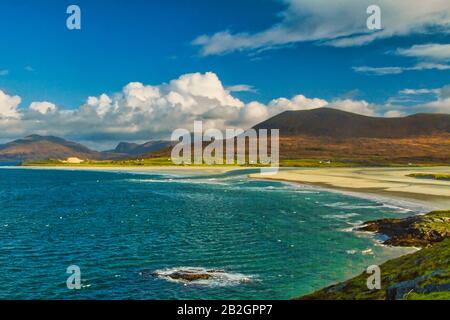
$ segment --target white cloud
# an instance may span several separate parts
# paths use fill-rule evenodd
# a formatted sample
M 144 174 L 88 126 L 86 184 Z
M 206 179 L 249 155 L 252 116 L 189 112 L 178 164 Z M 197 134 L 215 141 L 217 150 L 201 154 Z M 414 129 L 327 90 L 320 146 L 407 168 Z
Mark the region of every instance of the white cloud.
M 353 67 L 353 70 L 360 73 L 364 73 L 374 75 L 400 74 L 407 71 L 412 71 L 433 70 L 437 70 L 442 71 L 450 69 L 450 65 L 444 64 L 435 63 L 427 62 L 423 62 L 415 65 L 411 67 L 401 67 L 397 66 L 389 67 L 375 67 L 365 66 Z
M 405 113 L 397 110 L 392 110 L 388 111 L 384 113 L 384 117 L 392 118 L 397 117 L 401 117 L 405 116 Z
M 450 97 L 446 98 L 440 98 L 434 101 L 429 102 L 418 106 L 418 109 L 426 112 L 443 113 L 450 113 Z
M 29 107 L 29 109 L 33 110 L 42 114 L 46 114 L 50 112 L 54 112 L 57 108 L 55 104 L 48 102 L 44 102 L 46 101 L 42 102 L 32 102 Z
M 376 114 L 375 110 L 375 106 L 371 105 L 367 102 L 363 100 L 356 100 L 346 99 L 344 100 L 338 100 L 331 102 L 328 106 L 328 107 L 337 109 L 345 111 L 359 114 L 369 116 L 375 116 Z
M 401 48 L 397 49 L 396 53 L 403 56 L 414 57 L 423 59 L 440 60 L 445 61 L 450 59 L 450 44 L 425 44 L 421 45 L 415 45 L 409 48 L 403 49 Z
M 442 87 L 439 91 L 440 98 L 443 99 L 450 98 L 450 85 L 445 85 L 447 86 Z
M 395 74 L 399 74 L 403 72 L 405 68 L 399 67 L 375 67 L 363 66 L 359 66 L 357 67 L 353 67 L 353 70 L 360 73 L 364 73 L 378 75 Z
M 257 91 L 253 86 L 244 84 L 237 84 L 239 85 L 234 85 L 226 87 L 226 91 L 227 90 L 231 92 L 255 92 Z
M 440 88 L 437 99 L 407 110 L 403 105 L 375 105 L 363 100 L 343 99 L 328 100 L 317 98 L 309 98 L 300 94 L 289 98 L 280 98 L 274 99 L 265 104 L 257 101 L 246 103 L 232 96 L 214 73 L 193 73 L 184 75 L 165 84 L 155 85 L 147 85 L 137 82 L 128 83 L 122 91 L 111 95 L 103 94 L 96 97 L 88 97 L 83 105 L 75 109 L 63 109 L 50 102 L 33 102 L 26 108 L 18 108 L 22 98 L 18 96 L 11 96 L 0 90 L 0 130 L 3 140 L 20 137 L 29 134 L 55 135 L 77 140 L 96 147 L 100 145 L 110 148 L 120 140 L 139 141 L 168 137 L 175 128 L 184 128 L 191 130 L 195 120 L 202 120 L 205 129 L 212 128 L 222 129 L 229 128 L 248 128 L 277 114 L 287 110 L 307 110 L 324 107 L 334 108 L 370 116 L 379 115 L 391 116 L 419 111 L 438 112 L 450 112 L 450 89 Z M 414 89 L 408 89 L 407 93 L 412 94 Z M 425 91 L 438 89 L 415 89 Z
M 328 102 L 325 100 L 317 98 L 311 98 L 313 99 L 308 98 L 303 95 L 295 95 L 292 99 L 280 98 L 272 100 L 269 104 L 270 108 L 277 111 L 277 113 L 288 110 L 309 110 L 327 106 Z
M 0 70 L 0 76 L 5 76 L 9 74 L 9 70 L 3 69 L 5 70 Z
M 5 120 L 12 119 L 16 119 L 20 117 L 20 115 L 17 109 L 18 106 L 21 102 L 21 98 L 18 96 L 11 96 L 7 94 L 0 90 L 0 121 Z
M 404 89 L 399 91 L 400 94 L 409 95 L 413 95 L 430 94 L 439 94 L 440 90 L 441 89 L 428 89 L 424 88 L 422 89 Z
M 377 39 L 414 33 L 429 32 L 434 29 L 449 31 L 450 27 L 450 3 L 446 0 L 429 0 L 425 2 L 418 0 L 401 1 L 383 0 L 376 1 L 382 12 L 382 30 L 372 31 L 367 29 L 366 22 L 368 16 L 366 12 L 367 7 L 374 2 L 370 0 L 343 0 L 339 1 L 319 0 L 283 0 L 286 6 L 285 10 L 278 13 L 279 21 L 267 29 L 255 33 L 245 32 L 234 33 L 229 30 L 223 30 L 212 35 L 202 35 L 196 38 L 192 43 L 199 47 L 202 55 L 224 54 L 236 51 L 268 49 L 303 41 L 318 41 L 325 44 L 335 46 L 356 46 L 369 43 Z

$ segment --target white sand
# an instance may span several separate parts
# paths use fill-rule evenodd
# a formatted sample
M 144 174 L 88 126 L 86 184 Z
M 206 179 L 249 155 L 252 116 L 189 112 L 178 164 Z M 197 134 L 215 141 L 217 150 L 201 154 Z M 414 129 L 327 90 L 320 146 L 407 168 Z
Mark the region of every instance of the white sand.
M 250 177 L 255 178 L 277 180 L 301 183 L 327 187 L 350 191 L 368 193 L 372 193 L 406 199 L 413 199 L 418 202 L 426 203 L 429 207 L 437 209 L 450 209 L 450 181 L 446 181 L 429 179 L 419 179 L 406 176 L 412 173 L 450 173 L 450 167 L 409 167 L 405 168 L 283 168 L 276 174 L 268 176 L 262 176 L 259 174 L 251 174 Z

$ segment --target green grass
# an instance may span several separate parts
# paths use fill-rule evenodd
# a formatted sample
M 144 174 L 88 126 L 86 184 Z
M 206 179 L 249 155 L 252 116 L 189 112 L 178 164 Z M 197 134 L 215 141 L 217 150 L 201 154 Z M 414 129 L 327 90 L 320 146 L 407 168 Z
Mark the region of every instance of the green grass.
M 430 231 L 435 231 L 441 234 L 446 234 L 444 233 L 450 234 L 450 210 L 444 210 L 442 211 L 434 211 L 424 216 L 421 216 L 419 221 L 415 223 L 412 227 L 417 230 Z
M 406 299 L 409 300 L 450 300 L 450 292 L 446 291 L 448 292 L 436 292 L 428 294 L 410 293 L 407 297 Z
M 212 165 L 204 163 L 200 164 L 192 164 L 178 165 L 174 164 L 171 160 L 166 157 L 160 157 L 158 158 L 154 158 L 127 160 L 88 160 L 78 164 L 70 163 L 65 163 L 59 160 L 50 160 L 28 161 L 22 163 L 22 166 L 51 166 L 74 167 L 125 167 L 148 166 L 187 166 L 185 167 L 194 166 L 228 166 L 232 167 L 241 166 L 254 166 L 249 164 L 241 165 L 229 164 L 212 164 Z
M 399 161 L 397 162 L 390 162 L 383 158 L 368 158 L 362 159 L 358 158 L 352 159 L 328 158 L 307 158 L 303 159 L 280 159 L 280 167 L 322 167 L 327 168 L 350 167 L 397 167 L 412 166 L 410 162 Z M 80 164 L 70 164 L 57 160 L 27 161 L 22 164 L 24 166 L 68 166 L 73 167 L 102 166 L 116 166 L 120 167 L 127 166 L 177 166 L 167 157 L 156 157 L 154 158 L 122 160 L 88 160 Z M 183 166 L 213 166 L 264 167 L 263 165 L 257 164 L 250 164 L 248 163 L 241 165 L 234 164 L 230 165 L 225 164 L 209 165 L 204 163 L 200 164 L 180 165 Z M 434 163 L 424 163 L 414 163 L 413 166 L 430 166 L 441 165 Z
M 380 265 L 382 290 L 369 290 L 366 283 L 368 276 L 365 272 L 354 278 L 318 291 L 300 298 L 301 299 L 338 300 L 381 300 L 386 299 L 387 288 L 401 282 L 413 280 L 423 277 L 413 290 L 403 297 L 403 299 L 450 299 L 450 292 L 446 291 L 436 291 L 427 294 L 413 291 L 418 291 L 428 285 L 441 285 L 450 283 L 450 238 L 447 237 L 441 242 L 436 243 L 417 252 L 394 259 L 388 261 Z M 428 231 L 435 230 L 436 232 L 450 234 L 450 210 L 434 211 L 420 217 L 409 230 L 419 230 Z
M 394 259 L 388 261 L 380 265 L 382 290 L 369 290 L 366 283 L 368 276 L 365 272 L 354 278 L 339 284 L 331 286 L 300 298 L 304 299 L 339 300 L 382 300 L 386 299 L 386 289 L 391 286 L 400 282 L 411 280 L 423 276 L 427 275 L 438 270 L 442 272 L 438 276 L 432 277 L 420 283 L 416 288 L 420 288 L 428 284 L 441 284 L 450 282 L 450 239 L 446 239 L 445 241 L 438 243 L 431 247 L 425 248 L 417 252 Z M 418 293 L 413 291 L 403 298 L 410 299 L 450 299 L 450 292 L 433 292 L 428 294 Z
M 450 174 L 432 173 L 413 173 L 406 176 L 422 179 L 428 179 L 441 180 L 450 181 Z

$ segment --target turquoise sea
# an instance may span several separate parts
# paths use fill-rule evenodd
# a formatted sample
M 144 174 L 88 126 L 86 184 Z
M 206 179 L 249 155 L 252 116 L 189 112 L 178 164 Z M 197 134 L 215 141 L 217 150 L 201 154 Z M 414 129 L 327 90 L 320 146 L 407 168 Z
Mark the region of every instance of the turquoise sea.
M 145 173 L 129 173 L 52 170 L 30 170 L 15 168 L 0 168 L 0 299 L 289 299 L 361 273 L 368 266 L 399 255 L 407 250 L 382 247 L 372 235 L 351 231 L 354 226 L 368 220 L 386 217 L 402 217 L 416 213 L 419 209 L 405 208 L 403 204 L 376 199 L 369 199 L 293 184 L 251 180 L 241 171 L 218 175 L 188 177 Z M 222 269 L 222 276 L 197 283 L 187 283 L 171 280 L 163 275 L 181 268 Z M 82 289 L 70 291 L 65 284 L 69 275 L 65 271 L 70 264 L 80 266 Z

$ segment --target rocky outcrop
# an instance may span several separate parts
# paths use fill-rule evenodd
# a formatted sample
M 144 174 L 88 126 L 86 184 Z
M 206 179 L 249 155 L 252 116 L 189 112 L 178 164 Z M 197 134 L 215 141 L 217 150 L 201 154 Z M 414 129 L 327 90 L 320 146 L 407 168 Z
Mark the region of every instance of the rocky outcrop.
M 443 241 L 445 238 L 450 237 L 450 211 L 435 211 L 425 215 L 412 217 L 404 219 L 385 219 L 369 222 L 358 230 L 373 232 L 386 235 L 390 238 L 384 242 L 384 244 L 396 246 L 411 246 L 422 247 L 430 245 L 434 243 Z
M 379 266 L 381 271 L 381 290 L 370 290 L 367 286 L 368 273 L 364 272 L 355 278 L 336 284 L 299 298 L 303 300 L 378 300 L 421 299 L 450 299 L 450 211 L 436 211 L 424 215 L 411 217 L 404 219 L 385 219 L 369 222 L 359 230 L 362 230 L 384 234 L 390 237 L 385 243 L 389 245 L 402 246 L 419 246 L 424 248 L 414 253 L 390 260 Z
M 229 273 L 221 269 L 212 269 L 193 267 L 178 267 L 176 268 L 164 269 L 151 272 L 151 275 L 166 280 L 185 283 L 200 284 L 205 284 L 228 285 L 243 282 L 251 281 L 252 277 L 237 273 Z

